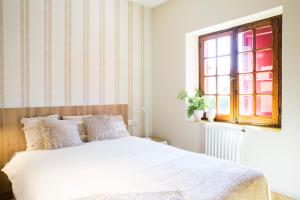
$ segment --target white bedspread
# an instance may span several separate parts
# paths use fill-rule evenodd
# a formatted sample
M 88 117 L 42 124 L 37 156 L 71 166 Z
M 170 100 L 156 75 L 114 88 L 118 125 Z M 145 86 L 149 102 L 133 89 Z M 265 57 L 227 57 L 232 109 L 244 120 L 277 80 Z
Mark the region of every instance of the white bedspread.
M 76 200 L 183 200 L 247 200 L 269 200 L 268 186 L 266 180 L 262 174 L 254 170 L 228 162 L 216 159 L 199 154 L 189 152 L 148 140 L 132 137 L 127 137 L 119 139 L 100 141 L 85 144 L 80 146 L 48 151 L 19 152 L 3 169 L 12 182 L 13 190 L 17 200 L 65 200 L 69 199 Z

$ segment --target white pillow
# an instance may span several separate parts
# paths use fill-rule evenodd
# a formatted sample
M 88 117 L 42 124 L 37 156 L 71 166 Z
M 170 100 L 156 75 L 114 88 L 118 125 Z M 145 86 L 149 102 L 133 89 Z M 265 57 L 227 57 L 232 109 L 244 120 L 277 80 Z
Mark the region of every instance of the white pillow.
M 47 119 L 43 119 L 43 127 L 44 129 L 43 133 L 44 143 L 45 149 L 49 149 L 47 150 L 54 149 L 63 148 L 65 147 L 81 145 L 83 143 L 82 142 L 80 138 L 78 126 L 76 122 L 68 120 Z
M 58 119 L 59 116 L 56 113 L 55 115 L 51 115 L 44 117 L 24 118 L 21 119 L 21 123 L 24 125 L 23 130 L 25 134 L 26 146 L 27 147 L 26 149 L 27 151 L 38 150 L 44 149 L 44 141 L 42 133 L 43 131 L 41 124 L 42 126 L 42 121 L 45 119 Z
M 83 142 L 87 142 L 87 135 L 83 121 L 84 118 L 90 117 L 93 115 L 83 115 L 81 116 L 63 116 L 63 120 L 70 120 L 76 122 L 78 126 L 80 134 L 80 137 Z
M 102 140 L 111 139 L 115 139 L 120 137 L 119 134 L 120 133 L 116 130 L 115 129 L 113 125 L 113 121 L 111 117 L 106 115 L 97 115 L 99 116 L 94 116 L 88 117 L 83 119 L 84 121 L 85 128 L 87 132 L 87 135 L 88 141 Z
M 125 123 L 124 122 L 122 115 L 118 115 L 116 116 L 111 116 L 111 117 L 113 121 L 113 125 L 116 131 L 117 130 L 119 133 L 119 137 L 125 137 L 130 135 L 128 131 Z

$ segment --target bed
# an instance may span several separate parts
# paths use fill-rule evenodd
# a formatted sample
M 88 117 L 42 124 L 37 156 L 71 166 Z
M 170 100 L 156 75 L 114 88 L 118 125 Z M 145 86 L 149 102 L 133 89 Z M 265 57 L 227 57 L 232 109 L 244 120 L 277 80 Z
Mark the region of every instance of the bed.
M 79 146 L 47 151 L 19 152 L 14 157 L 3 169 L 11 181 L 16 199 L 25 200 L 36 200 L 95 199 L 141 199 L 170 199 L 179 200 L 183 199 L 194 200 L 225 199 L 242 199 L 261 200 L 268 199 L 268 189 L 266 180 L 262 174 L 252 169 L 202 155 L 189 152 L 148 140 L 130 136 L 118 139 L 93 142 Z M 140 194 L 149 194 L 146 197 Z
M 11 182 L 14 195 L 17 200 L 64 200 L 68 199 L 75 200 L 220 200 L 268 200 L 270 196 L 266 179 L 260 172 L 250 168 L 196 153 L 190 152 L 142 138 L 128 136 L 117 139 L 91 142 L 82 145 L 53 150 L 23 151 L 18 151 L 2 170 L 8 177 Z

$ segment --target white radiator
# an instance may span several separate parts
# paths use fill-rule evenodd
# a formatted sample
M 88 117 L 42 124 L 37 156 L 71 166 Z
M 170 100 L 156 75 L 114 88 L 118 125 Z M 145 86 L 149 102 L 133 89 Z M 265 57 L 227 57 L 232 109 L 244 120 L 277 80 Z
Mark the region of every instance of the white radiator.
M 205 151 L 206 155 L 215 157 L 231 161 L 238 163 L 245 163 L 245 141 L 244 143 L 245 137 L 245 129 L 239 127 L 234 125 L 230 125 L 213 123 L 206 123 L 205 126 Z

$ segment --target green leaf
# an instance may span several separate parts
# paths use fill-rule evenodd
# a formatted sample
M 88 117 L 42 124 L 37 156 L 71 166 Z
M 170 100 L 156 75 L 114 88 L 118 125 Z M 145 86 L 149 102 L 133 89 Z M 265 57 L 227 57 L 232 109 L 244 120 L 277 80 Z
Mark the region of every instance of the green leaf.
M 181 101 L 187 98 L 187 96 L 188 96 L 186 91 L 180 91 L 177 96 L 177 99 Z

